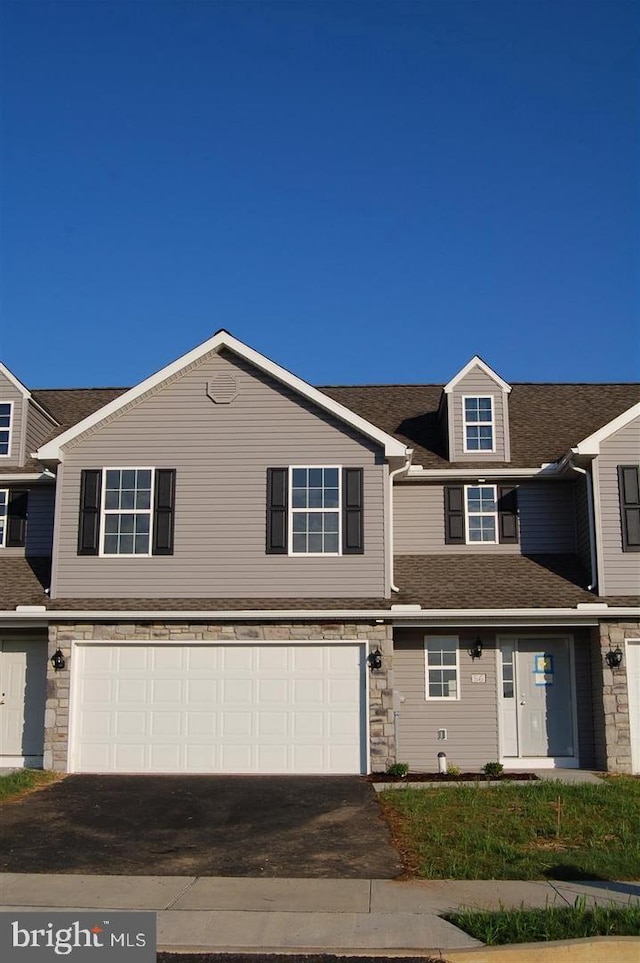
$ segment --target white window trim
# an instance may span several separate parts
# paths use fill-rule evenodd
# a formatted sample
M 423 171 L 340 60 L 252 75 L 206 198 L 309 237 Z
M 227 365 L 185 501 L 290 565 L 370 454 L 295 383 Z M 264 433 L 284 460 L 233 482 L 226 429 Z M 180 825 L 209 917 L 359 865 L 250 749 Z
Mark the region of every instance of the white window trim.
M 4 493 L 5 497 L 5 503 L 4 524 L 2 528 L 2 532 L 0 535 L 0 548 L 6 548 L 6 538 L 8 518 L 9 489 L 1 488 L 0 493 Z
M 425 635 L 423 640 L 424 656 L 425 696 L 426 701 L 440 701 L 448 703 L 456 701 L 460 701 L 461 695 L 460 649 L 460 641 L 458 635 Z M 429 693 L 429 669 L 453 668 L 454 667 L 433 666 L 429 667 L 429 662 L 428 641 L 443 641 L 455 641 L 455 646 L 456 662 L 455 666 L 456 676 L 456 696 L 431 696 Z
M 153 523 L 155 488 L 155 467 L 145 466 L 109 466 L 102 468 L 101 495 L 100 522 L 100 557 L 123 559 L 135 559 L 152 557 L 153 535 Z M 105 509 L 106 493 L 106 476 L 108 471 L 128 471 L 151 471 L 150 509 L 110 510 Z M 105 528 L 105 522 L 107 514 L 149 514 L 149 549 L 147 553 L 108 553 L 104 552 Z
M 0 399 L 0 404 L 9 406 L 9 425 L 8 429 L 2 428 L 1 431 L 8 431 L 8 449 L 6 454 L 0 454 L 0 458 L 10 458 L 11 456 L 13 434 L 14 414 L 14 402 L 12 401 Z
M 493 395 L 481 394 L 476 394 L 472 395 L 462 395 L 463 452 L 482 455 L 496 452 L 495 404 Z M 491 449 L 467 448 L 467 427 L 487 427 L 491 427 L 492 441 L 492 445 Z M 491 421 L 468 421 L 466 415 L 466 400 L 479 400 L 482 399 L 489 399 L 491 406 Z
M 342 501 L 343 497 L 342 486 L 342 466 L 331 464 L 312 465 L 306 464 L 289 465 L 288 488 L 288 555 L 297 558 L 334 558 L 342 555 Z M 293 552 L 293 518 L 294 514 L 314 512 L 325 513 L 338 511 L 338 551 L 334 553 L 324 552 L 316 553 L 304 552 Z M 338 473 L 338 504 L 337 508 L 310 509 L 306 508 L 294 509 L 292 504 L 293 498 L 293 473 L 294 469 L 336 469 Z
M 475 483 L 464 486 L 464 504 L 465 526 L 465 540 L 466 544 L 475 546 L 486 545 L 494 545 L 499 544 L 499 540 L 498 496 L 497 485 L 481 483 Z M 494 491 L 494 500 L 496 507 L 495 512 L 469 512 L 468 501 L 468 491 L 472 488 L 492 488 Z M 481 517 L 493 517 L 495 521 L 495 538 L 492 540 L 470 540 L 469 519 L 470 515 Z

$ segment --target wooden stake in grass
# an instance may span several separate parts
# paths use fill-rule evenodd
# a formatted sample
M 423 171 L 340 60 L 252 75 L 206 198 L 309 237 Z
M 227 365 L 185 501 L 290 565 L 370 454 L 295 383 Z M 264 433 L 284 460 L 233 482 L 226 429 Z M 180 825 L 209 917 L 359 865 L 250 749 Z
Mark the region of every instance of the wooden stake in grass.
M 556 836 L 557 840 L 560 836 L 561 824 L 561 815 L 563 803 L 560 795 L 558 795 L 556 802 L 551 804 L 556 810 Z

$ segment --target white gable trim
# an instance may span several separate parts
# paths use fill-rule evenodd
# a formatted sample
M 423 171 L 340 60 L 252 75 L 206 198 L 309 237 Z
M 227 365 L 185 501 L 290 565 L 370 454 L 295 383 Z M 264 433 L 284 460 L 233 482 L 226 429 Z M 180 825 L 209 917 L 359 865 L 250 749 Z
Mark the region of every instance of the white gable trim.
M 608 438 L 617 431 L 631 423 L 634 419 L 640 417 L 640 401 L 626 411 L 591 435 L 579 443 L 572 451 L 574 454 L 583 455 L 598 455 L 600 451 L 600 443 Z
M 29 391 L 13 374 L 1 361 L 0 363 L 0 374 L 4 375 L 7 380 L 27 399 L 31 398 L 31 395 Z
M 508 394 L 512 390 L 510 385 L 506 382 L 476 354 L 444 387 L 444 393 L 449 394 L 457 385 L 474 367 L 478 367 L 498 385 L 500 389 Z
M 383 446 L 386 455 L 405 458 L 406 446 L 359 416 L 226 332 L 222 329 L 211 338 L 123 394 L 40 448 L 36 454 L 41 461 L 61 461 L 65 444 L 119 411 L 144 394 L 199 360 L 208 353 L 227 348 L 250 363 L 364 435 Z

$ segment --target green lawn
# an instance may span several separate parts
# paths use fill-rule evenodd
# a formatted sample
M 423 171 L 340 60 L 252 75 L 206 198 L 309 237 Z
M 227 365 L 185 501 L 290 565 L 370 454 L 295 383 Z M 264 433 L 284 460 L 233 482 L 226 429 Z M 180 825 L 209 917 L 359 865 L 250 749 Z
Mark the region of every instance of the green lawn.
M 475 786 L 388 790 L 378 797 L 409 876 L 437 879 L 581 879 L 640 879 L 640 780 L 624 777 L 610 777 L 600 785 L 565 785 L 554 781 L 483 788 Z
M 520 910 L 507 910 L 495 912 L 464 910 L 446 914 L 444 918 L 486 944 L 492 945 L 586 938 L 600 936 L 640 936 L 640 906 L 612 906 L 588 908 L 584 898 L 579 898 L 574 907 L 550 907 L 542 909 Z
M 57 774 L 47 771 L 28 769 L 22 769 L 0 776 L 0 801 L 7 801 L 28 792 L 45 786 L 59 778 Z

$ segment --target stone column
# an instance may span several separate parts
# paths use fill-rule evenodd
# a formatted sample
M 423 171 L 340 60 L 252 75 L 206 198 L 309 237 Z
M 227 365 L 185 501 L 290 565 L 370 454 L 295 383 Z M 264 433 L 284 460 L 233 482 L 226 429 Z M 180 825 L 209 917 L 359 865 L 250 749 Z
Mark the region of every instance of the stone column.
M 620 667 L 612 669 L 608 666 L 606 659 L 607 652 L 618 647 L 625 653 L 625 638 L 640 638 L 640 622 L 607 622 L 600 624 L 600 653 L 603 680 L 602 695 L 604 710 L 604 746 L 606 769 L 613 772 L 632 773 L 631 745 L 626 658 Z

